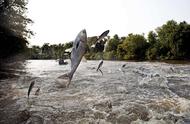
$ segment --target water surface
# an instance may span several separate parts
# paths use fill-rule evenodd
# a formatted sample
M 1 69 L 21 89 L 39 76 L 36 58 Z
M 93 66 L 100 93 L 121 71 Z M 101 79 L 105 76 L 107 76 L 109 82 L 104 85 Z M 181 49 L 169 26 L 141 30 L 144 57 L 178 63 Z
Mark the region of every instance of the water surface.
M 59 65 L 57 61 L 53 60 L 29 60 L 24 63 L 24 71 L 27 73 L 20 74 L 19 78 L 3 80 L 4 83 L 12 81 L 11 85 L 14 92 L 13 97 L 14 101 L 11 105 L 19 106 L 17 111 L 26 111 L 30 114 L 24 121 L 28 123 L 33 123 L 36 121 L 39 123 L 77 123 L 84 124 L 89 123 L 128 124 L 133 123 L 138 124 L 145 123 L 166 124 L 171 123 L 186 124 L 190 123 L 190 64 L 173 64 L 162 62 L 137 62 L 105 61 L 101 69 L 103 72 L 103 77 L 100 72 L 95 72 L 100 61 L 93 61 L 81 62 L 74 76 L 69 88 L 60 88 L 58 83 L 56 82 L 56 78 L 70 70 L 70 61 L 68 65 Z M 32 80 L 36 81 L 29 100 L 27 97 L 27 90 Z M 39 95 L 35 95 L 35 91 L 40 88 Z

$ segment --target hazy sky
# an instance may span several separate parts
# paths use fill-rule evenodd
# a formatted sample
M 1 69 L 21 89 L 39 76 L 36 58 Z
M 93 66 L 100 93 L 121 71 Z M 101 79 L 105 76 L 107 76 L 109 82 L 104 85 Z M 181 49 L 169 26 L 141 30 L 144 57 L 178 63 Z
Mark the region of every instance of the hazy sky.
M 32 19 L 35 23 L 29 27 L 36 33 L 29 41 L 33 45 L 43 45 L 44 42 L 52 44 L 62 43 L 74 40 L 79 31 L 86 28 L 88 36 L 92 36 L 99 35 L 104 31 L 108 29 L 110 30 L 110 35 L 118 34 L 120 36 L 125 36 L 130 33 L 137 33 L 141 34 L 143 33 L 147 34 L 150 30 L 154 30 L 156 27 L 160 26 L 169 20 L 173 19 L 177 21 L 186 21 L 190 24 L 190 0 L 29 0 L 28 9 L 29 7 L 28 17 Z

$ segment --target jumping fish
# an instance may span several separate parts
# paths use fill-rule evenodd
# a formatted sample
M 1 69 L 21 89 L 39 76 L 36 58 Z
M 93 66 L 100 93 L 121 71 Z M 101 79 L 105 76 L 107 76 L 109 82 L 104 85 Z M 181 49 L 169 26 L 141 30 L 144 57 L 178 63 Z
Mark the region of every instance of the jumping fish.
M 40 87 L 37 87 L 39 88 L 35 91 L 35 95 L 39 95 L 40 89 Z
M 83 31 L 80 31 L 73 43 L 73 45 L 71 53 L 71 70 L 70 72 L 65 74 L 58 77 L 58 79 L 66 79 L 64 78 L 68 79 L 68 81 L 66 85 L 66 87 L 68 87 L 76 70 L 80 63 L 82 58 L 84 55 L 86 51 L 87 45 L 87 34 L 85 29 L 81 30 Z
M 30 93 L 35 83 L 35 81 L 32 81 L 30 84 L 28 91 L 28 99 L 30 94 Z
M 127 65 L 125 64 L 123 64 L 122 67 L 123 68 Z
M 109 32 L 109 30 L 107 30 L 103 32 L 98 38 L 96 42 L 100 42 L 103 38 L 107 36 Z
M 96 42 L 96 43 L 100 42 L 103 38 L 107 36 L 109 32 L 109 30 L 107 30 L 103 32 L 98 38 Z M 100 62 L 96 71 L 100 71 L 103 76 L 103 73 L 101 69 L 100 68 L 103 64 L 103 58 Z M 102 59 L 103 57 L 103 52 L 102 54 Z
M 73 76 L 81 61 L 81 60 L 86 52 L 87 44 L 87 34 L 85 29 L 81 30 L 83 31 L 80 31 L 73 43 L 73 45 L 71 53 L 71 70 L 70 72 L 60 76 L 57 78 L 59 81 L 60 82 L 59 78 L 60 79 L 66 80 L 64 79 L 68 80 L 65 82 L 67 82 L 66 87 L 68 87 L 69 86 Z M 101 41 L 109 32 L 109 30 L 108 30 L 104 32 L 98 37 L 97 42 Z M 101 71 L 100 68 L 99 70 Z M 102 71 L 101 73 L 103 74 Z
M 96 71 L 100 71 L 103 76 L 103 73 L 100 68 L 103 64 L 103 60 L 101 60 Z

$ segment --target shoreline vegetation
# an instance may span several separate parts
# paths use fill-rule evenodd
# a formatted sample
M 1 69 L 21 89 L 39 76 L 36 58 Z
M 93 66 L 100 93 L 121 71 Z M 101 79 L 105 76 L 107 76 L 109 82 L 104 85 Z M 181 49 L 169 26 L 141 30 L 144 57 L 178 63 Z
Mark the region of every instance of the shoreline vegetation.
M 32 37 L 33 33 L 27 26 L 32 23 L 34 22 L 26 16 L 27 10 L 28 10 L 27 6 L 28 2 L 27 0 L 14 0 L 16 1 L 8 0 L 0 0 L 0 66 L 1 68 L 1 64 L 11 61 L 11 62 L 23 58 L 19 55 L 23 54 L 22 55 L 28 51 L 28 44 L 29 44 L 27 40 L 31 35 Z
M 112 37 L 109 36 L 103 40 L 98 43 L 95 41 L 99 38 L 96 36 L 88 37 L 88 43 L 87 52 L 84 57 L 88 60 L 99 60 L 103 57 L 104 60 L 127 61 L 151 61 L 149 62 L 159 61 L 174 60 L 175 62 L 181 60 L 189 62 L 190 58 L 190 25 L 185 21 L 178 23 L 174 20 L 170 20 L 160 27 L 156 28 L 155 31 L 150 31 L 146 39 L 144 34 L 129 34 L 125 37 L 120 37 L 116 34 Z M 28 44 L 27 40 L 21 40 L 24 38 L 20 37 L 20 38 L 9 30 L 1 27 L 1 33 L 0 37 L 7 43 L 0 46 L 2 47 L 0 56 L 1 63 L 4 61 L 10 60 L 14 61 L 18 59 L 45 59 L 43 60 L 50 59 L 69 59 L 70 55 L 68 51 L 72 49 L 72 42 L 67 42 L 63 44 L 55 44 L 51 45 L 48 43 L 44 43 L 42 47 L 33 45 L 30 49 L 27 44 Z M 13 60 L 8 58 L 15 58 Z M 6 41 L 7 39 L 10 43 Z M 16 55 L 19 54 L 19 57 Z M 11 57 L 16 56 L 17 57 Z
M 121 37 L 116 34 L 112 37 L 109 36 L 100 42 L 96 43 L 98 36 L 88 37 L 88 44 L 87 51 L 84 57 L 89 60 L 98 60 L 103 58 L 105 60 L 136 60 L 140 61 L 153 60 L 190 60 L 190 24 L 185 21 L 181 22 L 177 22 L 173 20 L 169 20 L 164 24 L 156 29 L 149 32 L 146 39 L 145 34 L 134 34 L 132 33 Z M 35 34 L 27 27 L 34 22 L 26 16 L 28 10 L 27 6 L 28 2 L 27 0 L 16 1 L 12 2 L 11 0 L 0 0 L 0 39 L 1 43 L 0 48 L 0 64 L 7 60 L 7 58 L 12 58 L 12 56 L 23 55 L 24 59 L 68 59 L 70 55 L 69 52 L 72 46 L 72 42 L 68 42 L 63 44 L 54 44 L 44 43 L 43 47 L 37 46 L 33 46 L 29 49 L 29 42 L 26 40 Z M 17 57 L 13 57 L 15 58 L 13 61 L 17 60 Z M 23 58 L 23 57 L 18 57 L 18 59 Z
M 145 38 L 144 34 L 129 34 L 124 37 L 120 37 L 116 34 L 112 37 L 109 36 L 105 39 L 98 43 L 95 43 L 98 37 L 96 36 L 88 37 L 88 45 L 87 52 L 84 57 L 89 60 L 98 60 L 102 58 L 102 56 L 104 60 L 130 60 L 145 61 L 149 60 L 153 61 L 168 60 L 183 60 L 190 61 L 190 25 L 185 21 L 178 23 L 174 20 L 170 20 L 160 27 L 156 28 L 155 31 L 150 31 L 147 38 Z M 27 53 L 28 59 L 61 59 L 59 58 L 68 59 L 70 54 L 67 52 L 72 46 L 72 42 L 68 42 L 64 44 L 56 44 L 50 45 L 49 43 L 45 43 L 42 47 L 38 46 L 33 46 L 29 48 Z

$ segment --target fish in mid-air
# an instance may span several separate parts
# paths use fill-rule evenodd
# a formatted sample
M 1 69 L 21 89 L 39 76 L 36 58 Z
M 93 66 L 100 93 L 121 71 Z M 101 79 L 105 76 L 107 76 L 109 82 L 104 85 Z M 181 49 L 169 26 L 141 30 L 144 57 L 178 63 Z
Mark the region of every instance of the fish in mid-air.
M 28 99 L 30 94 L 30 93 L 35 83 L 35 81 L 32 81 L 30 84 L 28 91 Z
M 103 32 L 98 38 L 96 42 L 99 42 L 108 35 L 109 31 L 110 30 L 107 30 Z
M 71 53 L 71 70 L 70 72 L 65 74 L 58 77 L 58 79 L 66 79 L 64 78 L 68 79 L 68 81 L 66 85 L 66 87 L 68 87 L 75 72 L 77 68 L 80 63 L 82 58 L 84 55 L 86 51 L 87 45 L 87 34 L 85 29 L 81 30 L 83 31 L 80 31 L 73 43 L 73 45 Z
M 87 44 L 87 34 L 85 29 L 83 29 L 83 30 L 79 32 L 75 40 L 74 40 L 72 49 L 71 54 L 71 70 L 70 72 L 60 76 L 57 78 L 59 82 L 66 80 L 64 79 L 68 80 L 65 82 L 67 82 L 66 87 L 68 87 L 69 86 L 73 76 L 81 61 L 81 60 L 86 52 Z M 104 38 L 109 32 L 109 30 L 108 30 L 104 32 L 99 36 L 99 38 L 97 39 L 97 43 L 98 42 Z
M 96 43 L 100 42 L 103 38 L 107 36 L 109 32 L 109 30 L 107 30 L 103 32 L 98 38 L 96 42 Z M 101 69 L 99 68 L 102 67 L 103 63 L 103 53 L 101 54 L 102 58 L 100 62 L 96 71 L 100 71 L 103 76 L 103 73 Z
M 103 63 L 103 60 L 101 60 L 96 71 L 100 71 L 103 76 L 103 73 L 101 69 L 99 68 L 102 67 Z

